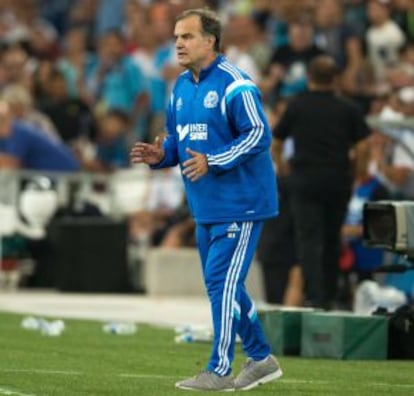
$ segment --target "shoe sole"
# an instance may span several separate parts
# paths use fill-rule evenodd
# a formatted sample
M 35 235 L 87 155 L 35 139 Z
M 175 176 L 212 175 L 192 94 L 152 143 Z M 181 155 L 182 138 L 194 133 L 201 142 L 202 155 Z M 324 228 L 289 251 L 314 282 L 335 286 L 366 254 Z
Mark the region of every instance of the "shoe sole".
M 204 389 L 188 387 L 177 385 L 174 386 L 178 389 L 193 391 L 211 391 L 228 392 L 233 392 L 237 389 L 233 388 L 223 389 Z
M 236 390 L 249 390 L 256 387 L 267 383 L 278 379 L 283 375 L 283 371 L 279 368 L 278 370 L 259 379 L 253 382 L 246 386 L 240 388 L 236 388 Z
M 218 391 L 227 392 L 231 392 L 236 390 L 235 388 L 217 389 L 203 389 L 191 387 L 180 384 L 180 382 L 176 382 L 178 383 L 175 383 L 175 387 L 179 389 L 185 390 L 200 391 Z

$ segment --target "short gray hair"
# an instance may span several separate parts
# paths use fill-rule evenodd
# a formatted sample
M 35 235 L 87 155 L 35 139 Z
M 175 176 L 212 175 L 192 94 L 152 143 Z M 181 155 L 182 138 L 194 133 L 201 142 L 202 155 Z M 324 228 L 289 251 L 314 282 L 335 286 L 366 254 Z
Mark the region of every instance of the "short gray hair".
M 214 51 L 218 52 L 220 51 L 221 33 L 221 23 L 220 19 L 217 14 L 213 11 L 207 8 L 200 8 L 196 9 L 189 9 L 184 11 L 176 17 L 176 22 L 192 16 L 198 16 L 200 19 L 202 31 L 202 35 L 211 35 L 215 37 Z

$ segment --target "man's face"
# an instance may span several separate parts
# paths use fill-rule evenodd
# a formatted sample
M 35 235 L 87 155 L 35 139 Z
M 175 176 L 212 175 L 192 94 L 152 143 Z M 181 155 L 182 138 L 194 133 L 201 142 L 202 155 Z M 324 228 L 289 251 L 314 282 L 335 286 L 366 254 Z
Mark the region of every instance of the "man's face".
M 201 29 L 201 22 L 199 17 L 194 15 L 195 16 L 190 16 L 177 22 L 174 31 L 174 35 L 176 39 L 176 47 L 178 62 L 180 65 L 186 68 L 199 68 L 207 65 L 205 64 L 213 51 L 214 39 L 212 36 L 203 35 Z
M 292 23 L 289 27 L 289 38 L 290 44 L 293 49 L 297 51 L 302 51 L 310 47 L 311 47 L 313 38 L 313 30 L 312 26 L 308 23 L 298 24 L 300 23 Z
M 66 82 L 64 78 L 59 76 L 60 77 L 54 77 L 50 82 L 48 87 L 50 93 L 53 97 L 57 99 L 66 98 L 67 94 L 67 91 Z
M 375 0 L 370 0 L 367 4 L 367 12 L 368 18 L 371 23 L 375 25 L 381 24 L 387 20 L 388 20 L 389 16 L 389 11 L 388 7 Z
M 86 46 L 86 38 L 84 32 L 79 29 L 74 29 L 68 32 L 66 39 L 66 44 L 68 49 L 77 51 L 81 51 L 85 50 Z
M 123 121 L 116 117 L 112 116 L 105 116 L 100 121 L 100 136 L 105 140 L 111 140 L 123 135 L 127 127 Z
M 100 49 L 100 54 L 101 60 L 104 64 L 112 66 L 115 63 L 122 57 L 124 50 L 122 41 L 116 35 L 112 34 L 108 34 L 107 36 L 103 37 L 101 42 Z

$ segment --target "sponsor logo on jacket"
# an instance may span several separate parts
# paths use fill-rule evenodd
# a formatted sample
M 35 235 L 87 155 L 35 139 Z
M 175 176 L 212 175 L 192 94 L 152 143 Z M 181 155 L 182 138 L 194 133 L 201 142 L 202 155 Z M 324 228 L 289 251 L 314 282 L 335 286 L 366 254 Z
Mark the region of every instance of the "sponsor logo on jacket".
M 194 123 L 190 124 L 182 125 L 177 125 L 176 129 L 179 137 L 179 141 L 183 141 L 187 136 L 188 135 L 190 140 L 207 140 L 208 138 L 208 125 L 205 123 Z

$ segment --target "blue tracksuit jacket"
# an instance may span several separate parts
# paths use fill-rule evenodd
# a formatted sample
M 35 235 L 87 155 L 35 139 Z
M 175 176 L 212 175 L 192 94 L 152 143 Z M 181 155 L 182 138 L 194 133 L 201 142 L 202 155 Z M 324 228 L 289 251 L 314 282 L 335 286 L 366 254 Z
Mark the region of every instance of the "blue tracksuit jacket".
M 167 137 L 164 142 L 165 158 L 153 168 L 158 168 L 182 164 L 189 156 L 186 151 L 187 147 L 207 155 L 209 172 L 194 183 L 184 177 L 189 207 L 196 222 L 200 224 L 208 224 L 232 221 L 251 221 L 265 219 L 276 215 L 278 210 L 276 191 L 276 179 L 270 153 L 271 133 L 260 103 L 260 95 L 258 89 L 247 75 L 229 63 L 224 56 L 219 55 L 211 66 L 201 71 L 198 83 L 194 80 L 190 71 L 183 72 L 176 81 L 167 112 Z

